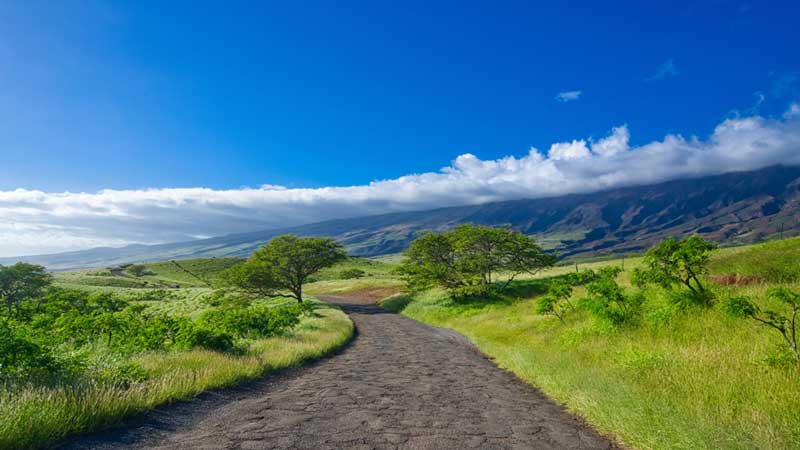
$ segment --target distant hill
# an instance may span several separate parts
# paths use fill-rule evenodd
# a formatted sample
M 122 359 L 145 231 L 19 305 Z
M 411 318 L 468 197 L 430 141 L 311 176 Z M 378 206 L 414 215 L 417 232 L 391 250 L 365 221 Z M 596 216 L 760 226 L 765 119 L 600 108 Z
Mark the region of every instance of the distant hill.
M 509 225 L 515 229 L 538 237 L 545 247 L 557 251 L 563 256 L 641 251 L 664 237 L 698 233 L 709 239 L 725 244 L 751 243 L 776 237 L 782 232 L 785 237 L 800 235 L 800 167 L 777 166 L 756 171 L 673 181 L 648 186 L 630 187 L 601 192 L 531 200 L 520 200 L 335 220 L 288 228 L 238 234 L 187 242 L 155 245 L 134 245 L 121 248 L 102 248 L 49 255 L 0 259 L 0 265 L 22 260 L 44 265 L 53 270 L 107 266 L 125 263 L 158 261 L 188 258 L 246 256 L 275 236 L 290 233 L 305 236 L 331 236 L 343 243 L 353 256 L 375 256 L 399 252 L 423 230 L 441 231 L 466 222 L 489 225 Z

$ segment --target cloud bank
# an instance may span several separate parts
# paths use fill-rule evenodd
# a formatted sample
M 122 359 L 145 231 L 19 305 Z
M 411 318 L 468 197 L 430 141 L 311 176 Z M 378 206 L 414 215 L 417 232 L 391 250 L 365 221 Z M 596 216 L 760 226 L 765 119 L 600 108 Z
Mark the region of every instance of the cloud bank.
M 578 140 L 552 144 L 546 153 L 532 147 L 527 155 L 484 161 L 471 154 L 460 155 L 448 166 L 439 171 L 412 175 L 355 186 L 293 189 L 270 185 L 253 188 L 218 190 L 204 188 L 128 190 L 105 190 L 94 193 L 53 193 L 21 189 L 0 192 L 0 256 L 13 256 L 135 243 L 159 243 L 294 225 L 329 219 L 521 198 L 538 198 L 659 182 L 678 178 L 756 169 L 776 164 L 800 165 L 800 105 L 793 104 L 781 118 L 773 119 L 756 116 L 724 120 L 706 140 L 671 135 L 639 147 L 631 147 L 629 129 L 625 124 L 612 129 L 609 135 L 599 140 Z

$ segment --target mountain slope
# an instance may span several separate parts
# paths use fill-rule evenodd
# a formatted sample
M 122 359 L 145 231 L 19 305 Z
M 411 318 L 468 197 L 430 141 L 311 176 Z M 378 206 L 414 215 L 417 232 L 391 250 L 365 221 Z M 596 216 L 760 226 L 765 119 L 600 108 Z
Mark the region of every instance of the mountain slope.
M 336 220 L 288 228 L 231 235 L 188 242 L 146 246 L 136 245 L 119 248 L 101 248 L 60 254 L 0 259 L 0 265 L 22 260 L 45 265 L 53 270 L 113 265 L 123 263 L 202 257 L 245 256 L 275 236 L 288 233 L 307 236 L 314 235 L 332 236 L 343 243 L 352 255 L 373 256 L 401 251 L 423 230 L 441 231 L 466 222 L 489 225 L 509 225 L 519 231 L 539 237 L 543 244 L 565 256 L 580 254 L 641 251 L 666 236 L 682 236 L 696 232 L 707 238 L 725 244 L 757 242 L 778 235 L 791 236 L 800 234 L 800 167 L 777 166 L 752 172 L 732 173 L 716 176 L 674 181 L 649 186 L 631 187 L 596 193 L 530 200 L 521 200 Z

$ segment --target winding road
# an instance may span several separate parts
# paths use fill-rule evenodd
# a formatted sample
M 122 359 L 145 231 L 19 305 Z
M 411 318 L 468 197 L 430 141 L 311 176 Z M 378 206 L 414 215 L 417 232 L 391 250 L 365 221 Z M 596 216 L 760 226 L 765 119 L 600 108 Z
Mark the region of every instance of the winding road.
M 377 306 L 356 299 L 322 296 L 324 300 L 339 304 L 356 325 L 357 335 L 353 342 L 335 356 L 243 387 L 204 394 L 195 401 L 166 406 L 125 423 L 124 427 L 92 435 L 75 437 L 64 445 L 64 449 L 158 449 L 162 450 L 259 449 L 432 449 L 616 449 L 615 444 L 511 374 L 498 368 L 459 334 L 420 323 L 401 315 L 389 313 Z

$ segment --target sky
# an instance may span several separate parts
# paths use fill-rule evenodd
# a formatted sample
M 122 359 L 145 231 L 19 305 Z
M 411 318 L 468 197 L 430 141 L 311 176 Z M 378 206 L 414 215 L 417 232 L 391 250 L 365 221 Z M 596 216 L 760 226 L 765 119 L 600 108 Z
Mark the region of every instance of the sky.
M 346 217 L 519 198 L 535 198 L 762 167 L 778 163 L 800 164 L 800 2 L 721 1 L 653 2 L 557 2 L 547 6 L 529 2 L 264 2 L 46 1 L 0 1 L 0 256 L 27 255 L 111 245 L 169 242 Z

